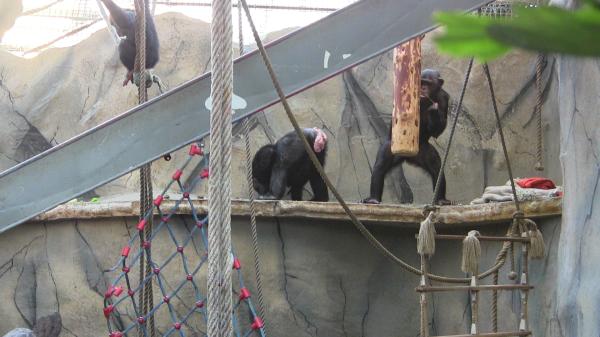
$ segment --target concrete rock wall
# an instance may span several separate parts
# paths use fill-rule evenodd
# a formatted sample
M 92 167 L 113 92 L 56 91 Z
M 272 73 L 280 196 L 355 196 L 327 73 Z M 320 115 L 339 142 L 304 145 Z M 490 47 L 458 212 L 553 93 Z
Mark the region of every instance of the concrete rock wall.
M 372 248 L 349 222 L 307 221 L 300 219 L 262 218 L 258 225 L 261 250 L 262 275 L 269 336 L 301 337 L 417 336 L 419 317 L 418 295 L 415 291 L 419 278 L 396 266 Z M 4 300 L 0 310 L 0 335 L 18 327 L 31 327 L 42 317 L 58 311 L 63 325 L 61 336 L 107 336 L 106 324 L 102 311 L 103 293 L 116 274 L 107 271 L 117 263 L 122 247 L 135 232 L 136 218 L 28 223 L 0 235 L 0 295 Z M 535 336 L 560 336 L 546 333 L 555 282 L 559 227 L 559 218 L 540 221 L 549 251 L 544 260 L 530 262 L 531 283 L 536 287 L 530 298 L 530 316 Z M 468 295 L 462 292 L 434 294 L 430 302 L 431 332 L 436 335 L 466 333 L 469 321 Z M 417 266 L 415 230 L 403 230 L 387 226 L 371 225 L 371 231 L 394 253 Z M 247 287 L 256 295 L 252 251 L 247 218 L 234 218 L 232 232 L 234 247 L 242 262 L 242 270 Z M 460 278 L 460 241 L 439 242 L 431 267 L 433 272 Z M 499 296 L 500 310 L 499 315 L 500 329 L 513 331 L 518 325 L 519 307 L 518 295 L 502 291 Z M 176 249 L 164 230 L 153 242 L 153 258 L 162 262 Z M 168 267 L 161 269 L 169 291 L 186 276 L 182 269 Z M 193 221 L 185 216 L 173 220 L 173 234 L 179 238 L 188 237 Z M 490 332 L 490 293 L 484 293 L 480 306 L 481 328 Z M 498 244 L 483 243 L 482 269 L 491 265 L 499 248 Z M 157 318 L 158 329 L 162 332 L 172 324 L 164 311 Z M 482 234 L 503 234 L 507 227 L 503 224 L 481 229 Z M 172 300 L 178 311 L 184 312 L 182 303 L 191 304 L 194 295 Z M 206 264 L 197 283 L 205 286 Z M 508 266 L 501 272 L 501 282 L 507 283 Z M 194 239 L 191 246 L 201 250 L 201 243 Z M 194 321 L 193 328 L 202 330 L 202 322 Z M 162 298 L 155 288 L 155 304 Z M 122 318 L 125 323 L 133 318 L 124 313 Z M 194 256 L 194 250 L 190 248 L 186 256 Z M 517 254 L 517 273 L 521 267 Z M 455 233 L 464 233 L 464 229 L 458 229 Z

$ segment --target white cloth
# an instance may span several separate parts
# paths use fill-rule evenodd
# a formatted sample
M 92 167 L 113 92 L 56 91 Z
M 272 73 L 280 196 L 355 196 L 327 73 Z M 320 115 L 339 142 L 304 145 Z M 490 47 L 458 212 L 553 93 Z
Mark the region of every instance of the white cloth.
M 473 200 L 470 204 L 480 204 L 492 202 L 513 201 L 512 189 L 510 185 L 510 180 L 504 186 L 489 186 L 485 188 L 482 196 Z M 562 187 L 558 186 L 554 189 L 550 189 L 522 188 L 515 184 L 517 195 L 520 201 L 524 201 L 557 197 L 562 191 Z
M 5 333 L 4 337 L 35 337 L 34 333 L 30 330 L 25 328 L 17 328 L 10 331 L 6 334 Z

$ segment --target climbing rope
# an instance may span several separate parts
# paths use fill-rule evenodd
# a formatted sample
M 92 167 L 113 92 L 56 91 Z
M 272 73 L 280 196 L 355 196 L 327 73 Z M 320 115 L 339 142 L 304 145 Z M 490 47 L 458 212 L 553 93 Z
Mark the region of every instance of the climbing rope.
M 230 337 L 232 333 L 232 289 L 230 253 L 231 249 L 231 181 L 232 93 L 233 70 L 232 37 L 233 33 L 232 26 L 231 0 L 212 0 L 211 48 L 211 64 L 212 70 L 211 85 L 212 107 L 210 116 L 211 136 L 211 158 L 209 162 L 211 175 L 209 182 L 209 217 L 210 229 L 208 233 L 208 243 L 209 247 L 208 256 L 209 269 L 208 274 L 208 317 L 207 332 L 209 337 Z
M 121 251 L 119 261 L 107 272 L 116 274 L 105 293 L 103 309 L 110 337 L 132 336 L 137 333 L 145 337 L 150 337 L 149 324 L 151 317 L 159 317 L 161 335 L 165 337 L 176 335 L 180 337 L 206 335 L 207 314 L 206 303 L 206 282 L 202 282 L 201 270 L 206 264 L 208 253 L 208 243 L 207 232 L 208 218 L 191 199 L 190 192 L 209 177 L 209 171 L 205 168 L 198 173 L 191 172 L 192 176 L 184 180 L 184 174 L 195 158 L 204 154 L 201 146 L 194 144 L 189 147 L 188 157 L 179 168 L 175 170 L 169 182 L 153 201 L 154 209 L 148 210 L 134 228 L 138 231 L 139 235 L 132 235 Z M 229 313 L 233 321 L 235 337 L 265 336 L 263 332 L 264 325 L 253 304 L 250 291 L 246 288 L 242 273 L 242 264 L 232 249 L 233 256 L 227 268 L 234 270 L 238 280 L 235 290 L 237 296 L 233 301 L 233 311 Z M 132 268 L 144 256 L 145 248 L 157 243 L 162 247 L 148 258 L 152 267 L 152 273 L 143 278 L 143 283 L 134 286 L 131 281 L 134 272 Z M 137 298 L 143 287 L 151 281 L 155 282 L 160 299 L 146 314 L 142 314 L 142 304 Z M 157 223 L 146 242 L 141 240 L 145 227 L 153 216 L 154 210 L 157 214 Z M 166 204 L 167 194 L 174 186 L 179 188 L 180 197 L 172 201 L 172 205 Z M 187 217 L 176 217 L 179 212 L 190 212 L 193 222 L 188 224 Z M 136 248 L 138 241 L 142 241 L 141 248 Z
M 542 119 L 543 91 L 541 82 L 542 80 L 542 68 L 545 61 L 545 55 L 539 53 L 537 57 L 535 69 L 535 78 L 536 94 L 535 113 L 537 120 L 537 146 L 536 157 L 537 161 L 535 165 L 535 170 L 540 171 L 544 171 L 543 158 L 543 140 Z
M 153 286 L 152 279 L 146 283 L 144 281 L 148 276 L 152 274 L 151 255 L 151 246 L 144 246 L 144 243 L 149 241 L 152 231 L 153 216 L 148 219 L 144 231 L 140 231 L 140 241 L 141 249 L 144 249 L 144 254 L 140 258 L 140 285 L 142 285 L 139 295 L 139 302 L 141 305 L 141 315 L 146 316 L 150 309 L 154 307 L 153 298 Z M 134 67 L 134 71 L 140 74 L 145 74 L 146 54 L 146 24 L 147 4 L 145 0 L 135 0 L 136 22 L 136 57 Z M 139 171 L 140 179 L 140 217 L 152 211 L 153 191 L 151 173 L 151 162 L 141 167 Z M 139 105 L 147 101 L 147 87 L 141 84 L 138 88 L 138 93 Z M 150 334 L 151 337 L 156 335 L 154 316 L 152 315 L 148 319 Z M 145 336 L 140 329 L 138 336 Z
M 468 65 L 460 95 L 458 103 L 455 109 L 454 116 L 455 116 L 452 125 L 448 141 L 445 148 L 444 155 L 439 173 L 436 182 L 433 196 L 431 204 L 432 207 L 436 205 L 442 178 L 444 174 L 444 170 L 446 165 L 451 145 L 455 132 L 458 120 L 459 115 L 462 109 L 462 106 L 471 71 L 473 66 L 474 59 L 471 58 Z
M 258 297 L 260 315 L 264 321 L 266 321 L 261 272 L 260 261 L 260 247 L 258 241 L 255 201 L 255 192 L 253 187 L 252 166 L 252 160 L 250 142 L 250 138 L 251 116 L 242 120 L 242 131 L 244 140 L 245 150 L 246 178 L 247 183 L 250 209 L 250 217 L 252 244 L 257 293 Z M 240 57 L 244 52 L 244 45 L 242 23 L 243 25 L 243 17 L 242 6 L 238 0 L 237 12 L 238 16 L 239 38 L 239 51 Z M 266 337 L 266 327 L 262 328 Z

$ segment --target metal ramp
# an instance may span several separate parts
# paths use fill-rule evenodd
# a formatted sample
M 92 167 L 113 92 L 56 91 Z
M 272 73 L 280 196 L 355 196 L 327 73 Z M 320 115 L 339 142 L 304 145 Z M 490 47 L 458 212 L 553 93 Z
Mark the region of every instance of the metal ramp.
M 79 195 L 113 180 L 137 168 L 208 134 L 209 130 L 209 117 L 210 73 L 207 73 L 75 137 L 0 174 L 0 233 Z M 432 12 L 448 10 L 472 10 L 491 2 L 490 0 L 361 0 L 306 27 L 291 33 L 267 45 L 270 58 L 287 96 L 294 95 L 393 48 L 409 39 L 436 28 L 431 20 Z M 234 61 L 234 94 L 235 122 L 279 102 L 258 52 L 254 51 Z

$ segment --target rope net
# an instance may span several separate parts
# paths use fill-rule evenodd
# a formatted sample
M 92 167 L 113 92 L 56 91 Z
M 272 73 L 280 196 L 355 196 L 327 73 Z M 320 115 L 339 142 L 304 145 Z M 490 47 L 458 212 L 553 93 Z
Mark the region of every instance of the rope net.
M 131 237 L 121 251 L 121 255 L 115 266 L 109 270 L 113 278 L 104 297 L 104 314 L 107 324 L 109 337 L 140 336 L 148 337 L 153 334 L 147 323 L 153 318 L 156 323 L 156 334 L 160 336 L 207 336 L 208 313 L 206 307 L 207 302 L 206 269 L 208 256 L 207 215 L 201 214 L 190 199 L 190 191 L 209 176 L 208 168 L 204 169 L 186 185 L 182 181 L 183 172 L 195 157 L 203 156 L 203 148 L 196 143 L 189 148 L 188 157 L 180 168 L 175 171 L 170 182 L 153 201 L 153 207 L 146 212 L 136 226 L 138 233 L 132 233 Z M 241 262 L 232 250 L 229 260 L 237 280 L 232 287 L 234 292 L 232 318 L 235 337 L 264 336 L 264 324 L 251 300 L 251 293 L 245 285 L 241 270 Z M 175 222 L 174 216 L 182 205 L 189 206 L 194 225 L 183 232 Z M 138 297 L 143 287 L 149 287 L 155 284 L 155 303 L 144 316 Z M 168 209 L 162 205 L 167 191 L 177 185 L 182 196 Z M 139 281 L 136 265 L 143 258 L 150 263 L 152 272 Z M 143 233 L 153 214 L 155 210 L 160 221 L 156 221 L 154 227 L 147 240 L 139 242 Z M 155 242 L 161 245 L 154 247 L 150 255 L 151 247 Z

